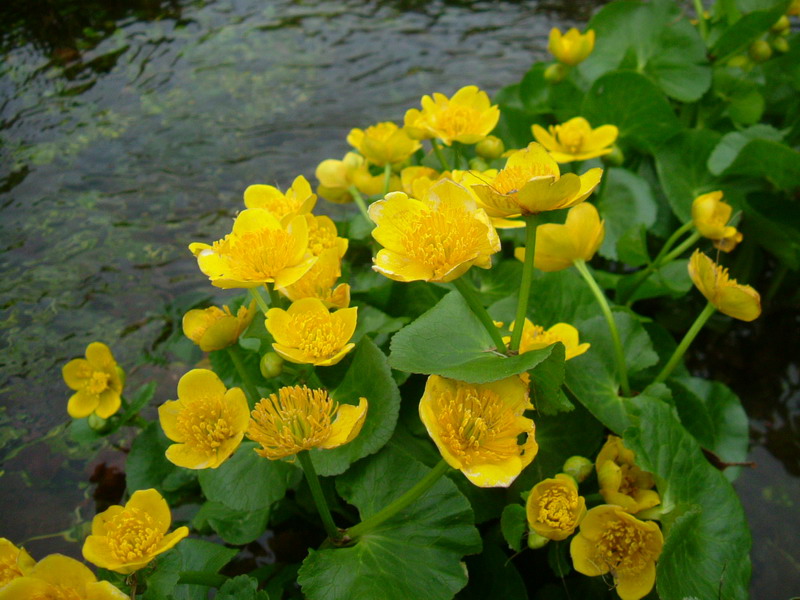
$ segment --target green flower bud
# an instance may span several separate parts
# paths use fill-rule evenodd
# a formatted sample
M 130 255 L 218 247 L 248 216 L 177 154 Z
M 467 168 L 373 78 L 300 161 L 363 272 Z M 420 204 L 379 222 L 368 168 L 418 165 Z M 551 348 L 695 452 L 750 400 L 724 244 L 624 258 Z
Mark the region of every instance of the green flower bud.
M 544 74 L 545 80 L 552 84 L 558 83 L 564 80 L 569 72 L 569 67 L 561 63 L 554 63 L 547 67 Z
M 759 63 L 767 61 L 772 55 L 772 49 L 768 42 L 764 40 L 756 40 L 749 46 L 748 53 L 750 57 L 754 62 Z
M 106 425 L 107 420 L 99 416 L 93 412 L 88 417 L 88 424 L 92 430 L 98 432 L 102 432 Z
M 579 483 L 583 481 L 591 474 L 594 467 L 593 462 L 582 456 L 576 456 L 569 457 L 565 462 L 562 469 L 564 473 L 570 475 Z
M 786 30 L 790 28 L 791 25 L 789 19 L 786 15 L 783 15 L 771 26 L 770 31 L 774 33 L 781 33 Z
M 728 65 L 732 67 L 742 68 L 743 69 L 747 67 L 750 63 L 750 59 L 745 55 L 738 55 L 733 57 L 728 61 Z
M 259 366 L 262 374 L 264 378 L 268 379 L 276 377 L 280 375 L 282 371 L 284 361 L 276 352 L 268 352 L 261 358 Z
M 624 154 L 618 145 L 612 145 L 612 151 L 607 154 L 602 156 L 601 159 L 603 163 L 609 166 L 623 166 L 625 158 Z
M 486 171 L 489 167 L 485 160 L 479 157 L 475 157 L 469 160 L 469 169 L 477 171 Z
M 785 53 L 789 51 L 789 44 L 785 37 L 779 37 L 772 40 L 771 45 L 774 50 L 781 53 Z
M 499 138 L 495 136 L 489 135 L 477 144 L 475 149 L 477 154 L 481 157 L 488 160 L 499 158 L 503 153 L 505 149 L 503 141 Z
M 550 540 L 547 538 L 538 534 L 534 531 L 529 531 L 528 538 L 528 547 L 531 549 L 538 549 L 544 547 Z

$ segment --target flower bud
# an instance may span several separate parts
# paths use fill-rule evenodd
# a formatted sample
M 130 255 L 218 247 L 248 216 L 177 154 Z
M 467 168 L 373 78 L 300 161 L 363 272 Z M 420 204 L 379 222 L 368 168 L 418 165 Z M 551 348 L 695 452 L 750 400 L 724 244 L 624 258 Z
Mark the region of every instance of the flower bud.
M 554 63 L 546 68 L 544 75 L 545 80 L 550 83 L 553 84 L 559 83 L 565 79 L 569 71 L 569 67 L 561 63 Z
M 563 472 L 573 477 L 578 483 L 582 482 L 592 473 L 593 467 L 592 461 L 582 456 L 575 455 L 566 460 L 562 468 Z
M 772 49 L 769 44 L 769 43 L 764 40 L 756 40 L 749 46 L 748 53 L 753 62 L 760 63 L 767 61 L 772 55 Z
M 107 420 L 99 416 L 94 412 L 88 416 L 88 424 L 93 431 L 100 432 L 104 429 Z
M 273 378 L 279 376 L 282 372 L 284 360 L 275 352 L 268 352 L 261 358 L 259 366 L 262 374 L 265 379 Z
M 529 531 L 528 540 L 528 547 L 533 550 L 541 548 L 545 546 L 550 540 L 545 537 L 540 535 L 534 531 Z
M 730 67 L 740 68 L 745 69 L 750 63 L 750 59 L 745 55 L 736 55 L 727 62 Z
M 773 39 L 771 43 L 772 48 L 776 51 L 780 53 L 785 53 L 789 51 L 789 44 L 785 37 L 778 37 Z
M 621 149 L 618 145 L 613 145 L 610 153 L 609 153 L 600 157 L 603 163 L 609 166 L 621 166 L 624 164 L 625 158 L 624 154 Z
M 489 168 L 487 164 L 483 158 L 475 157 L 469 160 L 469 168 L 474 171 L 483 172 Z
M 781 33 L 786 30 L 790 28 L 790 23 L 789 19 L 786 15 L 782 15 L 770 28 L 770 31 L 774 33 Z
M 478 156 L 488 160 L 499 158 L 503 153 L 505 149 L 503 141 L 499 138 L 493 135 L 489 135 L 477 144 L 475 149 Z

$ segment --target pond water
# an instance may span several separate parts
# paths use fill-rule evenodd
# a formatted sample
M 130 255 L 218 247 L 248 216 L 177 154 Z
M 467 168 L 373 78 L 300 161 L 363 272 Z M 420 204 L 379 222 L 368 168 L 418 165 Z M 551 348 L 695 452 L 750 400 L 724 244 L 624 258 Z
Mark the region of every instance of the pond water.
M 174 396 L 177 380 L 190 366 L 181 352 L 167 351 L 165 341 L 178 338 L 179 305 L 222 295 L 210 287 L 185 248 L 191 241 L 216 239 L 240 206 L 243 189 L 252 182 L 288 186 L 300 172 L 312 180 L 318 162 L 344 155 L 348 130 L 384 120 L 397 120 L 427 92 L 451 92 L 471 82 L 492 93 L 518 80 L 534 60 L 545 58 L 548 30 L 586 20 L 594 5 L 590 2 L 503 2 L 263 0 L 170 1 L 144 0 L 61 0 L 46 3 L 13 1 L 0 8 L 3 63 L 0 67 L 0 210 L 2 214 L 0 305 L 0 395 L 0 509 L 3 515 L 0 535 L 27 544 L 35 557 L 56 551 L 77 555 L 74 526 L 94 515 L 92 477 L 113 482 L 115 472 L 96 468 L 106 462 L 121 465 L 121 454 L 109 451 L 91 460 L 64 441 L 66 391 L 59 368 L 96 339 L 107 342 L 122 365 L 144 364 L 129 373 L 129 390 L 153 377 L 158 381 L 155 404 Z M 719 344 L 742 343 L 737 366 L 711 356 L 696 366 L 731 385 L 741 395 L 752 420 L 752 457 L 758 467 L 744 472 L 737 483 L 755 536 L 753 595 L 759 599 L 786 598 L 800 590 L 800 562 L 796 537 L 800 474 L 799 421 L 800 371 L 787 355 L 770 351 L 770 331 L 797 331 L 797 312 L 779 311 Z M 731 376 L 748 372 L 753 347 L 763 348 L 763 369 L 737 381 Z M 51 432 L 46 443 L 31 444 Z

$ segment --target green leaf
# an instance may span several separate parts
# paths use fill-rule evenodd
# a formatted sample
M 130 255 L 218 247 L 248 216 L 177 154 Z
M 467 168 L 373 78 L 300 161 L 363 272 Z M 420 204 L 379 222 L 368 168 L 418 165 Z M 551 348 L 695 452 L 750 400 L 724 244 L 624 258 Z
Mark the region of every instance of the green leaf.
M 168 499 L 172 496 L 168 493 L 175 491 L 180 485 L 193 479 L 195 475 L 182 468 L 178 467 L 166 459 L 165 452 L 167 448 L 172 442 L 165 437 L 158 423 L 153 422 L 143 430 L 139 434 L 134 440 L 126 461 L 126 482 L 128 491 L 132 492 L 137 490 L 155 488 Z M 182 476 L 188 475 L 188 480 Z
M 501 89 L 494 100 L 501 108 L 501 116 L 493 134 L 501 138 L 507 148 L 524 148 L 532 139 L 531 126 L 536 121 L 536 117 L 530 114 L 523 104 L 520 91 L 520 84 L 515 84 Z
M 269 600 L 269 595 L 264 591 L 257 591 L 258 585 L 258 581 L 255 579 L 246 575 L 241 575 L 227 581 L 220 589 L 216 596 L 216 600 Z
M 795 270 L 800 268 L 800 206 L 796 203 L 787 203 L 783 197 L 774 195 L 762 194 L 751 194 L 744 207 L 747 218 L 748 231 L 758 242 L 775 255 L 789 268 Z
M 564 344 L 556 343 L 552 348 L 551 355 L 530 372 L 530 397 L 534 406 L 541 414 L 552 415 L 561 412 L 568 412 L 573 410 L 574 406 L 566 397 L 562 389 L 565 373 Z
M 557 541 L 548 543 L 548 551 L 547 556 L 548 564 L 553 572 L 558 578 L 562 579 L 572 571 L 572 562 L 569 555 L 569 545 L 568 541 Z
M 744 15 L 723 33 L 712 46 L 711 53 L 720 62 L 732 55 L 745 50 L 748 45 L 758 38 L 772 26 L 786 10 L 781 8 L 773 8 L 769 10 L 758 10 Z
M 145 600 L 206 600 L 209 587 L 198 585 L 178 584 L 180 573 L 190 571 L 200 571 L 215 574 L 232 559 L 239 551 L 216 544 L 192 538 L 183 540 L 173 549 L 164 555 L 158 557 L 156 568 L 147 578 L 147 589 L 142 597 Z
M 484 383 L 499 380 L 532 369 L 551 355 L 552 347 L 541 349 L 510 357 L 497 353 L 493 341 L 459 293 L 454 291 L 446 296 L 433 308 L 397 333 L 392 339 L 389 363 L 393 368 L 414 373 L 435 374 L 471 383 Z
M 208 356 L 213 370 L 225 384 L 227 388 L 234 387 L 242 387 L 243 383 L 242 379 L 232 360 L 228 348 L 220 350 L 209 352 Z M 240 347 L 242 351 L 240 353 L 244 367 L 249 374 L 251 379 L 256 385 L 263 384 L 264 380 L 259 367 L 260 357 L 258 353 Z M 263 320 L 257 317 L 254 321 L 259 321 L 263 327 Z M 271 347 L 267 347 L 264 352 L 271 351 Z
M 282 498 L 291 482 L 297 479 L 299 472 L 297 468 L 283 461 L 273 461 L 260 456 L 254 450 L 257 444 L 250 442 L 244 442 L 234 455 L 215 469 L 204 469 L 198 477 L 204 494 L 208 500 L 221 503 L 229 508 L 239 511 L 255 511 L 267 508 L 274 502 Z
M 428 600 L 448 600 L 467 583 L 467 575 L 461 562 L 463 555 L 480 551 L 480 535 L 473 525 L 473 516 L 469 504 L 449 479 L 442 478 L 416 501 L 395 516 L 359 538 L 355 545 L 337 549 L 311 550 L 298 574 L 298 580 L 305 596 L 311 600 L 349 600 L 353 598 L 380 598 L 384 600 L 406 600 L 410 598 L 424 598 Z M 417 483 L 430 470 L 390 445 L 370 459 L 359 462 L 337 480 L 337 489 L 345 500 L 358 508 L 362 520 L 375 514 Z
M 632 71 L 613 71 L 597 79 L 585 97 L 581 113 L 594 126 L 613 124 L 619 128 L 620 139 L 629 142 L 641 150 L 651 150 L 668 139 L 681 129 L 681 125 L 667 100 L 659 89 L 645 76 Z
M 235 511 L 218 502 L 205 502 L 193 519 L 193 527 L 202 530 L 207 526 L 219 535 L 225 542 L 236 545 L 242 545 L 252 542 L 264 534 L 270 513 L 269 507 L 251 511 Z
M 597 208 L 605 222 L 605 238 L 599 250 L 601 256 L 613 260 L 620 259 L 616 245 L 624 235 L 633 229 L 637 234 L 642 226 L 649 228 L 655 223 L 657 214 L 657 205 L 648 182 L 644 179 L 626 169 L 610 168 L 604 173 L 607 179 L 603 194 L 597 202 Z
M 783 138 L 783 134 L 772 126 L 766 125 L 756 125 L 745 130 L 728 133 L 721 138 L 709 157 L 707 163 L 708 170 L 715 175 L 721 175 L 734 161 L 749 142 L 756 139 L 765 139 L 780 142 Z
M 482 554 L 466 557 L 466 568 L 469 574 L 468 586 L 455 596 L 456 600 L 484 600 L 488 598 L 500 598 L 504 600 L 528 600 L 525 583 L 514 564 L 498 543 L 486 541 Z
M 522 269 L 522 265 L 521 261 L 515 259 L 511 260 L 503 260 L 496 264 L 491 269 L 480 272 L 480 281 L 477 287 L 483 300 L 485 305 L 490 305 L 511 295 L 515 295 L 519 288 L 519 282 L 521 278 Z
M 400 329 L 408 322 L 408 319 L 403 317 L 397 318 L 392 317 L 372 306 L 368 305 L 359 306 L 357 324 L 355 332 L 350 341 L 357 344 L 363 337 L 371 334 L 377 345 L 381 345 L 388 335 Z
M 536 115 L 553 113 L 557 121 L 562 122 L 579 114 L 583 93 L 569 77 L 558 83 L 548 82 L 545 78 L 544 74 L 548 66 L 546 63 L 536 63 L 523 78 L 519 85 L 519 95 L 525 109 L 529 114 Z M 528 139 L 522 147 L 529 142 L 532 134 L 530 126 L 527 129 Z
M 688 273 L 688 259 L 681 259 L 672 261 L 652 273 L 638 288 L 630 300 L 638 300 L 666 296 L 670 296 L 676 298 L 684 296 L 693 284 Z M 636 281 L 636 273 L 620 278 L 617 284 L 617 289 L 619 293 L 627 295 L 627 291 Z
M 376 452 L 385 445 L 392 435 L 397 421 L 400 403 L 400 394 L 385 356 L 368 337 L 360 341 L 355 351 L 354 358 L 342 382 L 331 395 L 339 403 L 358 404 L 360 397 L 367 397 L 368 405 L 366 419 L 360 433 L 354 440 L 337 448 L 327 450 L 315 449 L 311 450 L 311 458 L 318 473 L 323 476 L 338 475 L 348 469 L 353 462 Z
M 723 171 L 722 176 L 726 177 L 731 176 L 763 178 L 778 189 L 790 191 L 800 187 L 800 153 L 785 144 L 765 139 L 757 139 L 749 142 L 741 150 L 732 164 Z
M 519 504 L 508 504 L 503 510 L 500 521 L 502 533 L 510 549 L 516 552 L 520 552 L 522 548 L 522 537 L 526 534 L 528 528 L 526 508 Z
M 681 600 L 689 597 L 747 599 L 751 566 L 749 558 L 751 539 L 743 509 L 735 492 L 723 474 L 707 462 L 694 438 L 681 426 L 671 406 L 659 399 L 664 390 L 648 388 L 644 393 L 631 401 L 638 413 L 638 427 L 631 427 L 624 435 L 625 445 L 635 451 L 638 466 L 655 475 L 665 514 L 661 518 L 665 536 L 665 546 L 658 562 L 656 583 L 659 596 L 664 600 Z

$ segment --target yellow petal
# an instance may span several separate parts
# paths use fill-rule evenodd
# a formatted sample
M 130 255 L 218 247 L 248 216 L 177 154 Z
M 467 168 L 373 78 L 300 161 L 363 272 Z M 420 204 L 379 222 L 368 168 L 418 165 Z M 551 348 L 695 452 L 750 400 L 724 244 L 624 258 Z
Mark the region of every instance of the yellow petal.
M 518 456 L 514 456 L 498 463 L 484 463 L 462 468 L 462 471 L 469 481 L 475 485 L 482 488 L 495 487 L 508 487 L 519 475 L 522 470 L 522 462 Z
M 238 388 L 231 388 L 225 393 L 224 400 L 225 404 L 229 407 L 230 413 L 230 427 L 235 431 L 246 431 L 249 421 L 249 406 L 245 395 L 242 389 Z
M 580 176 L 580 188 L 574 199 L 564 207 L 574 206 L 588 198 L 599 185 L 603 175 L 603 169 L 599 168 L 593 168 Z
M 253 208 L 247 209 L 239 213 L 234 222 L 232 233 L 238 236 L 250 232 L 254 232 L 266 229 L 282 229 L 279 219 L 266 209 L 260 208 Z
M 373 269 L 378 272 L 393 280 L 405 282 L 430 280 L 434 275 L 432 266 L 424 265 L 404 255 L 388 249 L 381 249 L 373 259 L 374 264 Z
M 346 404 L 340 404 L 337 413 L 336 420 L 332 423 L 330 431 L 330 436 L 322 443 L 318 447 L 326 449 L 334 448 L 352 441 L 360 432 L 366 418 L 368 405 L 366 398 L 361 397 L 358 406 Z
M 648 594 L 654 587 L 656 575 L 656 569 L 655 562 L 651 561 L 646 564 L 642 570 L 634 574 L 622 571 L 615 577 L 617 584 L 616 591 L 622 600 L 639 600 Z
M 89 568 L 77 560 L 60 554 L 51 554 L 38 562 L 28 574 L 28 576 L 55 585 L 74 590 L 82 595 L 87 583 L 96 582 L 96 578 Z
M 537 214 L 542 212 L 566 207 L 579 191 L 581 183 L 579 177 L 568 172 L 558 180 L 553 176 L 536 177 L 528 181 L 518 193 L 518 202 L 527 214 Z
M 247 208 L 262 208 L 269 209 L 271 201 L 277 198 L 283 198 L 285 195 L 273 186 L 260 184 L 247 186 L 244 193 L 244 202 Z
M 189 469 L 204 469 L 219 465 L 216 454 L 208 454 L 186 444 L 180 444 L 173 444 L 169 446 L 165 452 L 166 458 L 175 465 Z
M 67 409 L 69 415 L 73 418 L 82 418 L 87 417 L 95 411 L 99 403 L 99 398 L 97 395 L 88 393 L 83 391 L 78 391 L 69 398 Z
M 604 125 L 592 130 L 584 146 L 587 150 L 596 150 L 610 146 L 616 141 L 619 131 L 615 125 Z
M 534 266 L 542 271 L 551 272 L 562 270 L 571 267 L 577 252 L 572 237 L 565 235 L 565 227 L 557 224 L 545 224 L 537 227 L 534 261 Z M 525 248 L 517 248 L 514 256 L 523 262 L 525 257 Z
M 105 367 L 111 367 L 117 365 L 110 350 L 106 345 L 100 342 L 93 342 L 88 345 L 86 351 L 86 357 L 88 361 L 95 369 L 99 370 Z
M 108 538 L 97 535 L 89 535 L 85 540 L 82 547 L 82 556 L 89 562 L 98 567 L 116 571 L 121 567 L 121 562 L 114 558 Z
M 166 501 L 157 490 L 151 488 L 146 490 L 138 490 L 133 493 L 124 508 L 135 508 L 149 515 L 154 521 L 160 533 L 166 533 L 170 526 L 172 520 L 170 510 Z
M 124 593 L 107 581 L 100 581 L 87 584 L 86 589 L 86 600 L 127 600 L 131 597 Z
M 570 553 L 574 569 L 578 572 L 588 576 L 598 576 L 606 574 L 609 570 L 607 565 L 601 562 L 596 559 L 596 548 L 595 544 L 582 535 L 576 535 L 572 540 L 570 544 Z
M 125 509 L 124 507 L 117 505 L 112 505 L 105 511 L 94 516 L 91 527 L 91 534 L 97 536 L 105 536 L 107 531 L 106 524 Z
M 538 124 L 534 124 L 532 127 L 532 133 L 536 141 L 549 151 L 552 152 L 559 149 L 560 145 L 552 135 L 545 129 Z
M 212 371 L 205 369 L 193 369 L 181 377 L 178 384 L 177 389 L 178 398 L 185 402 L 191 402 L 194 398 L 203 396 L 222 397 L 226 391 L 226 387 L 216 374 Z
M 97 407 L 95 409 L 96 414 L 100 417 L 106 419 L 115 414 L 121 406 L 121 399 L 120 394 L 110 389 L 106 389 L 99 395 Z
M 175 442 L 183 442 L 185 439 L 177 425 L 177 418 L 183 407 L 183 403 L 180 399 L 173 401 L 167 401 L 158 408 L 159 421 L 166 437 Z
M 88 360 L 81 358 L 69 361 L 62 369 L 62 375 L 67 386 L 74 390 L 79 390 L 83 388 L 87 379 L 91 376 L 92 368 Z

